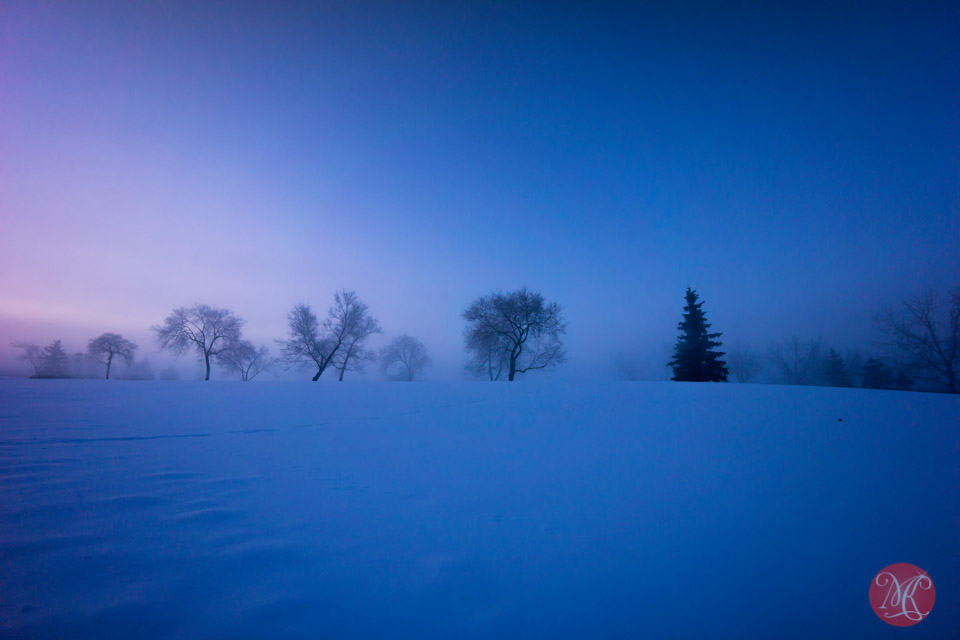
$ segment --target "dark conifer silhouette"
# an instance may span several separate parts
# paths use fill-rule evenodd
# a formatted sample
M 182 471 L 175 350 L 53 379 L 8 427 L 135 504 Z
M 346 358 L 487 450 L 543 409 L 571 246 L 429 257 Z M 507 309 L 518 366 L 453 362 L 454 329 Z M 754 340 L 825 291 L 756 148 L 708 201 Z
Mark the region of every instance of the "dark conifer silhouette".
M 850 374 L 844 360 L 835 350 L 831 348 L 826 357 L 823 370 L 823 378 L 827 385 L 833 387 L 851 387 L 852 385 Z
M 729 373 L 727 366 L 721 358 L 725 352 L 715 351 L 722 343 L 717 340 L 722 334 L 706 332 L 711 325 L 707 322 L 702 308 L 703 302 L 698 302 L 698 294 L 688 287 L 685 295 L 686 301 L 683 319 L 678 328 L 681 334 L 676 343 L 672 361 L 667 364 L 674 370 L 673 380 L 698 382 L 711 381 L 726 381 Z
M 69 377 L 67 369 L 67 355 L 62 346 L 61 341 L 58 339 L 43 349 L 44 353 L 42 357 L 43 365 L 42 369 L 44 377 L 52 377 L 56 378 L 65 377 Z
M 890 389 L 893 385 L 893 378 L 889 369 L 881 362 L 873 358 L 869 358 L 863 366 L 863 387 L 870 389 Z
M 897 390 L 906 391 L 912 387 L 914 383 L 912 379 L 902 370 L 899 370 L 893 381 L 893 388 Z
M 61 340 L 57 339 L 52 343 L 43 348 L 38 357 L 40 365 L 35 375 L 31 377 L 38 378 L 69 378 L 68 365 L 68 357 L 66 352 L 62 346 Z

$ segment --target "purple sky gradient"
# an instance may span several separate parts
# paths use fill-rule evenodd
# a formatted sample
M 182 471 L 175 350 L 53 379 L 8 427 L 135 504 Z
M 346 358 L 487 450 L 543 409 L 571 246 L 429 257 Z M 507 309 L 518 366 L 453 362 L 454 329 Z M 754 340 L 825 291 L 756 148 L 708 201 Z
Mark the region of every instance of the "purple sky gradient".
M 13 340 L 64 340 L 72 353 L 101 331 L 119 331 L 141 344 L 141 353 L 160 363 L 148 330 L 176 306 L 202 302 L 228 307 L 246 319 L 247 337 L 268 344 L 284 334 L 286 312 L 300 300 L 325 313 L 337 288 L 357 289 L 390 337 L 406 331 L 423 339 L 436 361 L 431 378 L 459 378 L 463 358 L 460 311 L 482 292 L 528 285 L 567 307 L 570 360 L 561 375 L 610 376 L 617 353 L 659 353 L 673 339 L 686 285 L 701 292 L 708 316 L 727 339 L 757 344 L 796 333 L 861 345 L 876 309 L 924 286 L 944 287 L 960 281 L 960 101 L 957 9 L 939 5 L 857 10 L 810 4 L 791 10 L 739 5 L 721 11 L 692 3 L 674 11 L 563 11 L 530 4 L 481 9 L 405 5 L 404 9 L 352 3 L 271 6 L 242 3 L 11 3 L 0 6 L 0 369 L 11 364 Z

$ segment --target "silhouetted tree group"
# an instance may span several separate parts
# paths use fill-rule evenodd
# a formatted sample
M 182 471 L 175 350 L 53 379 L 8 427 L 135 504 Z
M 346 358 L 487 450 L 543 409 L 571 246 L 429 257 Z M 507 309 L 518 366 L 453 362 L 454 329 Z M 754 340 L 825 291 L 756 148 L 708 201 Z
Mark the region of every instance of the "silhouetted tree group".
M 78 353 L 69 358 L 59 339 L 42 348 L 33 343 L 16 342 L 11 345 L 22 350 L 22 358 L 30 363 L 33 369 L 32 378 L 55 378 L 92 377 L 91 366 L 96 367 L 96 363 L 105 365 L 104 378 L 109 379 L 112 365 L 115 358 L 121 359 L 127 366 L 125 377 L 129 378 L 145 366 L 149 368 L 149 363 L 135 363 L 134 355 L 138 346 L 116 333 L 105 333 L 89 341 L 86 352 Z
M 849 351 L 845 357 L 832 347 L 828 348 L 822 338 L 806 339 L 795 336 L 769 345 L 766 360 L 756 350 L 738 343 L 728 354 L 718 351 L 720 332 L 711 333 L 697 293 L 687 288 L 683 319 L 678 327 L 680 333 L 669 365 L 673 372 L 672 380 L 682 381 L 725 381 L 730 373 L 740 382 L 749 382 L 758 378 L 765 369 L 765 362 L 780 381 L 789 384 L 900 390 L 915 389 L 919 380 L 921 389 L 957 393 L 960 373 L 960 288 L 953 292 L 944 303 L 929 291 L 906 301 L 899 310 L 886 310 L 880 320 L 886 335 L 887 355 L 872 355 L 864 361 L 859 351 Z
M 178 357 L 188 351 L 193 351 L 204 366 L 204 380 L 210 380 L 211 366 L 214 362 L 225 370 L 238 373 L 243 381 L 248 381 L 272 367 L 274 360 L 265 346 L 257 347 L 252 343 L 242 338 L 243 319 L 230 310 L 205 304 L 196 304 L 189 307 L 178 307 L 160 324 L 152 327 L 161 350 L 168 351 Z M 175 379 L 176 375 L 165 369 L 164 379 Z
M 865 361 L 859 351 L 853 350 L 842 356 L 835 348 L 825 346 L 823 338 L 805 339 L 795 336 L 770 344 L 767 350 L 767 362 L 770 374 L 766 380 L 792 385 L 843 387 L 859 387 L 875 389 L 893 389 L 906 390 L 911 388 L 914 382 L 905 369 L 878 355 L 872 356 Z M 764 364 L 756 355 L 757 361 L 750 366 L 756 368 L 758 375 Z M 757 376 L 738 377 L 739 382 L 748 382 Z M 735 371 L 737 366 L 730 365 Z M 752 350 L 744 349 L 755 354 Z
M 907 390 L 912 389 L 958 393 L 960 382 L 960 288 L 943 300 L 930 291 L 904 301 L 898 309 L 885 309 L 880 319 L 886 352 L 864 358 L 859 351 L 838 352 L 819 338 L 805 340 L 795 335 L 769 345 L 765 358 L 752 347 L 737 344 L 727 353 L 719 351 L 721 332 L 712 332 L 697 292 L 687 287 L 678 337 L 668 366 L 675 381 L 726 381 L 731 374 L 739 382 L 751 382 L 768 370 L 786 384 Z M 176 308 L 158 325 L 152 327 L 160 348 L 177 356 L 192 351 L 203 364 L 205 381 L 210 379 L 212 363 L 248 382 L 277 364 L 313 370 L 313 382 L 332 366 L 341 382 L 347 371 L 362 371 L 365 364 L 379 360 L 381 374 L 389 380 L 415 380 L 431 362 L 423 342 L 403 333 L 377 351 L 368 346 L 369 338 L 384 331 L 355 291 L 338 290 L 322 321 L 307 303 L 296 304 L 287 315 L 287 337 L 276 340 L 281 356 L 275 359 L 265 345 L 257 346 L 242 337 L 243 319 L 228 309 L 202 304 Z M 518 375 L 532 371 L 552 369 L 567 361 L 563 338 L 567 330 L 561 305 L 547 301 L 541 293 L 523 287 L 516 291 L 490 293 L 477 298 L 463 311 L 467 374 L 477 378 L 514 381 Z M 69 356 L 59 339 L 44 347 L 28 342 L 13 342 L 33 369 L 33 378 L 91 377 L 98 374 L 109 380 L 117 359 L 125 365 L 120 376 L 129 379 L 154 379 L 149 361 L 135 361 L 137 345 L 117 333 L 106 332 L 88 341 L 86 351 Z M 160 373 L 162 380 L 180 377 L 173 367 Z
M 311 379 L 316 382 L 332 363 L 340 372 L 339 380 L 343 380 L 343 374 L 350 366 L 359 367 L 370 358 L 364 343 L 370 335 L 382 332 L 378 324 L 369 314 L 367 305 L 358 299 L 355 291 L 337 291 L 326 318 L 321 323 L 308 304 L 297 304 L 288 315 L 289 329 L 288 339 L 276 341 L 280 346 L 283 360 L 289 365 L 304 367 L 316 366 L 316 372 Z

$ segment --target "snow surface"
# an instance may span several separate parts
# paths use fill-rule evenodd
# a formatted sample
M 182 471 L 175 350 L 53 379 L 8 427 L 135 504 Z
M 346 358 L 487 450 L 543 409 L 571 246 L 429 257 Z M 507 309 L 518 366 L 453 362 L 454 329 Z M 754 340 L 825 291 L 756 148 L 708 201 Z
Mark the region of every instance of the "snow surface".
M 928 394 L 779 386 L 659 383 L 425 384 L 327 384 L 0 380 L 0 638 L 617 638 L 949 638 L 960 628 L 960 398 Z M 867 599 L 870 580 L 882 567 L 900 561 L 926 568 L 937 587 L 937 601 L 930 618 L 907 630 L 889 627 L 874 616 Z

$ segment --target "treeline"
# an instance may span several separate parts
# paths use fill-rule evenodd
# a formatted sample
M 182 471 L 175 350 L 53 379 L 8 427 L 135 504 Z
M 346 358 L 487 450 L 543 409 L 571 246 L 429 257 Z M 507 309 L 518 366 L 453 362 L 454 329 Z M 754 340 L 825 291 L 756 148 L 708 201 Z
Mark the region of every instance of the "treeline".
M 209 380 L 215 365 L 247 382 L 276 367 L 307 371 L 314 382 L 331 369 L 342 382 L 347 371 L 362 372 L 367 364 L 376 362 L 383 377 L 395 381 L 415 381 L 431 363 L 426 346 L 417 338 L 403 333 L 375 352 L 367 346 L 369 338 L 384 331 L 355 291 L 339 290 L 325 316 L 318 316 L 310 304 L 297 303 L 287 315 L 287 336 L 275 340 L 276 355 L 265 345 L 255 345 L 243 337 L 244 320 L 230 310 L 205 304 L 176 308 L 159 324 L 151 327 L 160 349 L 176 356 L 192 353 L 204 366 L 204 380 Z M 540 293 L 524 288 L 514 292 L 485 295 L 474 301 L 462 314 L 468 325 L 464 331 L 465 348 L 470 356 L 464 371 L 474 378 L 512 381 L 523 373 L 554 368 L 566 360 L 561 338 L 565 331 L 561 305 L 547 302 Z M 123 363 L 122 378 L 153 379 L 148 361 L 135 362 L 138 346 L 117 333 L 107 333 L 90 340 L 86 351 L 69 358 L 59 340 L 43 348 L 31 343 L 13 343 L 34 368 L 34 378 L 110 377 L 114 361 Z M 175 378 L 176 369 L 162 371 L 160 378 Z
M 137 360 L 134 356 L 138 346 L 115 333 L 106 333 L 91 340 L 86 351 L 68 354 L 59 338 L 43 348 L 34 343 L 18 342 L 11 345 L 22 350 L 22 359 L 27 361 L 32 366 L 33 372 L 32 378 L 116 378 L 130 380 L 179 379 L 179 374 L 175 367 L 168 367 L 155 374 L 148 359 Z
M 152 327 L 159 349 L 175 355 L 194 354 L 204 367 L 204 380 L 209 380 L 214 366 L 245 381 L 252 380 L 262 373 L 278 367 L 306 369 L 317 367 L 312 377 L 315 382 L 328 368 L 336 371 L 341 382 L 348 371 L 362 372 L 366 364 L 377 361 L 382 375 L 390 380 L 414 381 L 431 362 L 425 346 L 416 338 L 405 334 L 397 336 L 377 352 L 367 348 L 367 339 L 384 332 L 354 291 L 335 292 L 334 302 L 323 319 L 319 319 L 309 304 L 296 304 L 288 315 L 288 337 L 274 341 L 280 352 L 275 356 L 266 345 L 255 345 L 243 336 L 244 320 L 231 310 L 204 304 L 176 308 L 159 324 Z M 59 339 L 42 348 L 34 343 L 18 342 L 12 345 L 22 350 L 22 358 L 33 366 L 33 378 L 82 378 L 103 377 L 109 380 L 115 363 L 121 363 L 120 377 L 126 379 L 155 379 L 148 360 L 136 361 L 135 356 L 138 346 L 118 333 L 105 333 L 90 340 L 85 351 L 68 356 Z M 160 372 L 160 379 L 178 379 L 177 369 L 170 367 Z
M 711 331 L 699 295 L 688 287 L 677 341 L 669 365 L 675 381 L 764 381 L 791 384 L 958 393 L 960 366 L 960 287 L 944 300 L 929 292 L 905 301 L 899 309 L 886 309 L 878 319 L 883 338 L 875 352 L 848 351 L 842 354 L 819 339 L 792 338 L 770 344 L 764 351 L 739 345 L 722 352 L 721 331 Z M 275 355 L 267 345 L 255 345 L 243 337 L 244 320 L 230 310 L 203 304 L 176 308 L 159 324 L 151 327 L 160 349 L 176 356 L 193 353 L 204 366 L 204 379 L 209 381 L 214 365 L 247 381 L 277 367 L 306 371 L 313 382 L 332 369 L 341 382 L 347 372 L 362 372 L 367 364 L 376 362 L 386 379 L 414 381 L 431 362 L 425 345 L 415 337 L 400 334 L 376 352 L 368 346 L 369 338 L 384 331 L 355 291 L 338 290 L 325 316 L 318 316 L 310 304 L 298 303 L 287 313 L 287 336 L 274 340 Z M 491 293 L 475 299 L 464 312 L 465 373 L 472 378 L 513 381 L 522 374 L 555 368 L 567 361 L 563 338 L 567 330 L 562 305 L 547 301 L 541 294 L 524 287 L 516 291 Z M 90 377 L 93 371 L 109 379 L 114 361 L 122 363 L 122 378 L 153 379 L 148 361 L 135 361 L 137 346 L 117 333 L 105 333 L 89 341 L 86 351 L 68 356 L 59 340 L 43 348 L 31 343 L 14 343 L 33 367 L 37 378 Z M 175 368 L 161 371 L 160 378 L 176 378 Z
M 835 348 L 827 347 L 821 338 L 805 340 L 797 336 L 769 345 L 764 354 L 749 347 L 736 346 L 728 352 L 719 351 L 721 333 L 707 331 L 710 327 L 696 292 L 687 288 L 683 319 L 678 327 L 680 332 L 669 367 L 673 370 L 673 381 L 725 382 L 731 374 L 737 382 L 751 382 L 767 371 L 767 380 L 788 384 L 896 390 L 911 390 L 958 393 L 960 368 L 960 288 L 942 302 L 930 291 L 903 302 L 899 309 L 885 309 L 878 317 L 881 340 L 877 341 L 878 352 L 865 355 L 856 349 L 842 356 Z
M 729 350 L 726 357 L 731 374 L 735 381 L 743 383 L 762 381 L 793 385 L 842 387 L 855 387 L 873 389 L 914 390 L 931 390 L 921 383 L 920 387 L 902 363 L 881 353 L 852 349 L 842 352 L 827 344 L 822 338 L 804 339 L 796 335 L 786 339 L 771 343 L 763 350 L 737 344 Z

